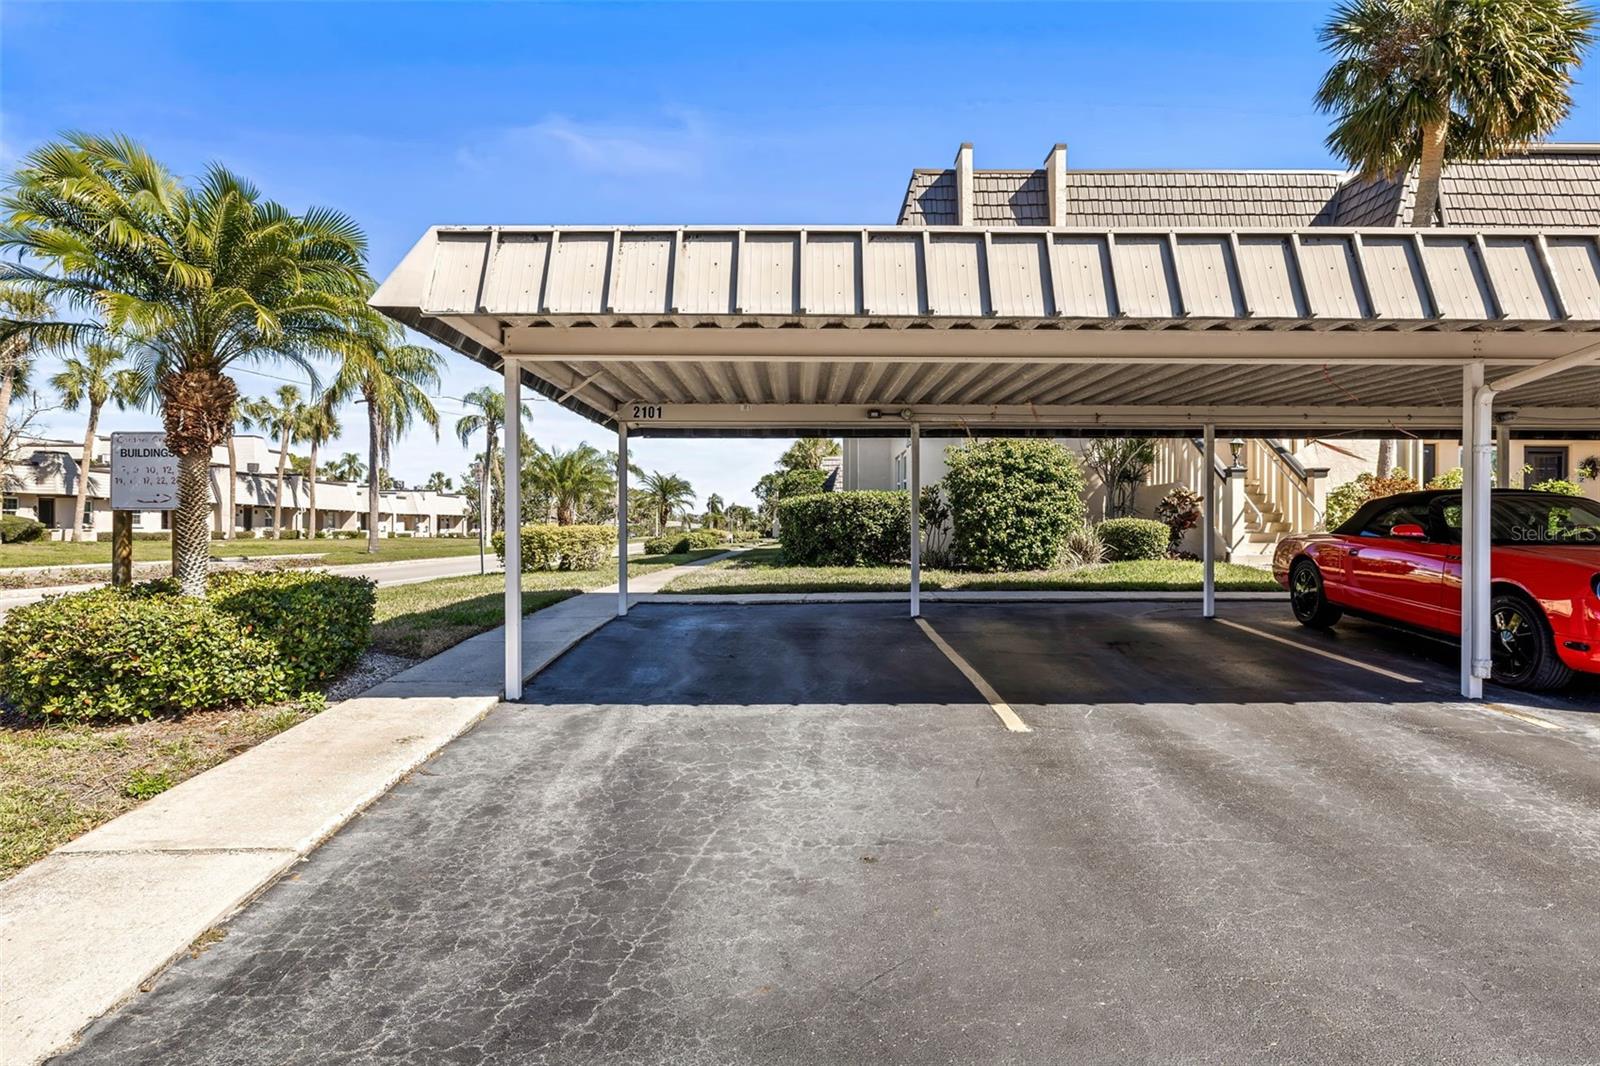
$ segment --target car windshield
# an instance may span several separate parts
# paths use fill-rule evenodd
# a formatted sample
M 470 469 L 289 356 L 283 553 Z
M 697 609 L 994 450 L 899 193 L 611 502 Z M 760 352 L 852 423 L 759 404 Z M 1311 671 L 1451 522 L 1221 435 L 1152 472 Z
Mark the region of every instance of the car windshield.
M 1491 535 L 1494 545 L 1580 545 L 1600 547 L 1600 504 L 1583 497 L 1511 496 L 1493 498 L 1491 512 Z M 1462 509 L 1459 498 L 1453 497 L 1443 501 L 1441 513 L 1444 525 L 1453 539 L 1459 541 Z

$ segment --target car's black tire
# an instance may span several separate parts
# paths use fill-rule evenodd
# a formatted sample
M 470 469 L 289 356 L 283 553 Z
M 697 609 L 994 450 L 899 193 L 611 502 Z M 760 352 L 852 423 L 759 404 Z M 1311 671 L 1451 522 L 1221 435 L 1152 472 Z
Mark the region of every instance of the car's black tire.
M 1534 691 L 1547 691 L 1562 688 L 1572 680 L 1574 671 L 1560 660 L 1549 624 L 1541 609 L 1525 595 L 1513 592 L 1503 592 L 1492 596 L 1490 616 L 1491 632 L 1492 680 L 1505 686 Z
M 1296 618 L 1301 624 L 1310 628 L 1325 629 L 1337 623 L 1344 613 L 1342 608 L 1330 602 L 1327 597 L 1320 569 L 1311 559 L 1301 558 L 1294 562 L 1289 571 L 1289 589 L 1292 608 Z

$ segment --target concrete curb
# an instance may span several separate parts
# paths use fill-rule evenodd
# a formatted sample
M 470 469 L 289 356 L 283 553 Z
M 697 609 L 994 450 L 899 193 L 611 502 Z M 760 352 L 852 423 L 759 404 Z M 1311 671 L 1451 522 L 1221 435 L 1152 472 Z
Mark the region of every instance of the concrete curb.
M 164 794 L 67 844 L 0 885 L 0 957 L 6 960 L 5 980 L 0 982 L 0 1043 L 6 1063 L 35 1064 L 65 1049 L 89 1023 L 128 1000 L 211 928 L 227 920 L 390 788 L 475 724 L 502 701 L 504 629 L 498 628 L 469 639 L 180 784 Z M 522 659 L 529 679 L 616 615 L 614 586 L 557 603 L 524 618 Z M 724 555 L 634 578 L 649 592 L 689 569 Z

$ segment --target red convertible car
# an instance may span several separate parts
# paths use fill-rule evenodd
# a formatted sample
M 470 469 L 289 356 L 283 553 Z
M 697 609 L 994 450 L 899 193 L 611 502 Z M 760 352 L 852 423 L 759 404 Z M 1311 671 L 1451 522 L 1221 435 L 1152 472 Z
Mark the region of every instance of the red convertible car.
M 1306 627 L 1331 627 L 1346 611 L 1380 621 L 1460 639 L 1461 504 L 1457 489 L 1398 494 L 1370 501 L 1334 531 L 1285 537 L 1276 547 L 1273 567 L 1276 580 L 1288 590 L 1295 616 Z M 1571 680 L 1574 671 L 1600 673 L 1600 504 L 1584 498 L 1521 490 L 1494 490 L 1491 507 L 1491 641 L 1494 681 L 1529 689 L 1556 689 Z

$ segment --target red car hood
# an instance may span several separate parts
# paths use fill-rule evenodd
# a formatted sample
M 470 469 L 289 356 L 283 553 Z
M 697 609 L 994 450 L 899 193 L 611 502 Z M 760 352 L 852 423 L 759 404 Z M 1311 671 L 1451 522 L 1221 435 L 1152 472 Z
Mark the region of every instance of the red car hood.
M 1558 561 L 1590 568 L 1600 572 L 1600 545 L 1589 546 L 1579 545 L 1538 545 L 1518 546 L 1496 545 L 1494 549 L 1496 554 L 1507 554 L 1518 557 L 1541 561 Z

